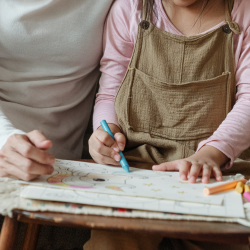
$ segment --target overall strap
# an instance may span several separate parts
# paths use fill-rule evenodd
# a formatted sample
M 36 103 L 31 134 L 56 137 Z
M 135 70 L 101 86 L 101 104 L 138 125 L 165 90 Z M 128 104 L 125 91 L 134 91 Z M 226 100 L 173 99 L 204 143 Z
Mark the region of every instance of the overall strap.
M 142 20 L 146 20 L 146 21 L 150 22 L 151 18 L 152 9 L 149 3 L 149 0 L 142 0 L 143 4 L 142 13 Z
M 225 0 L 225 18 L 226 22 L 231 30 L 236 34 L 240 34 L 241 32 L 240 28 L 238 24 L 236 22 L 232 21 L 231 14 L 231 13 L 233 9 L 234 4 L 234 0 Z

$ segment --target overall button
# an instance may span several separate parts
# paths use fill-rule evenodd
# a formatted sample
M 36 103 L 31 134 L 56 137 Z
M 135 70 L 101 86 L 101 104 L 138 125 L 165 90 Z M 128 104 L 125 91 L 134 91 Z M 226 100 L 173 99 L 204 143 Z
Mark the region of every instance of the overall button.
M 148 29 L 150 24 L 149 23 L 148 21 L 144 20 L 140 23 L 140 25 L 142 29 L 147 30 Z
M 228 34 L 230 34 L 232 31 L 227 23 L 226 25 L 222 26 L 223 33 L 224 32 Z

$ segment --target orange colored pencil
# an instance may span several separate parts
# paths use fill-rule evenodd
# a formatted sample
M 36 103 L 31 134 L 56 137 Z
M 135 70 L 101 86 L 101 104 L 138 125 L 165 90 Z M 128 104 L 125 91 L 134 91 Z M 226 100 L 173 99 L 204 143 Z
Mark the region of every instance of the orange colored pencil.
M 238 182 L 243 182 L 244 184 L 248 181 L 245 179 L 237 179 L 239 180 L 230 181 L 232 182 L 223 183 L 223 184 L 208 188 L 209 187 L 205 188 L 204 188 L 203 192 L 205 195 L 209 195 L 221 192 L 228 190 L 233 189 L 235 188 Z

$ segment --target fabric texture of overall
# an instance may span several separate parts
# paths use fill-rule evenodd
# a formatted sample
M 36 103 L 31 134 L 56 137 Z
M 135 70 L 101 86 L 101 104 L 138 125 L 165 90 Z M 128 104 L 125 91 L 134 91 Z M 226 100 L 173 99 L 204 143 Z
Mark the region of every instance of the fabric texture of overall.
M 146 162 L 155 164 L 185 158 L 195 153 L 199 142 L 208 138 L 220 125 L 234 104 L 236 92 L 235 71 L 233 36 L 240 33 L 240 29 L 237 23 L 233 22 L 231 16 L 234 0 L 226 0 L 225 14 L 226 24 L 221 27 L 200 35 L 188 37 L 177 35 L 161 30 L 151 23 L 151 13 L 146 16 L 147 1 L 144 0 L 142 20 L 138 28 L 137 40 L 127 72 L 116 97 L 115 106 L 120 126 L 127 139 L 125 155 L 128 160 Z

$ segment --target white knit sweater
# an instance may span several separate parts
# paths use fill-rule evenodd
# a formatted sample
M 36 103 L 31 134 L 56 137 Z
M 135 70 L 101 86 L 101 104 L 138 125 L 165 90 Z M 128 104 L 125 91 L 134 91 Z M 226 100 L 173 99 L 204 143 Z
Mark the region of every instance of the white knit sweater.
M 99 73 L 99 63 L 102 53 L 102 38 L 104 22 L 108 11 L 113 0 L 0 0 L 0 148 L 4 145 L 9 136 L 15 133 L 25 133 L 37 129 L 41 130 L 47 138 L 52 140 L 54 147 L 49 151 L 57 158 L 72 159 L 81 158 L 83 137 L 88 122 Z

